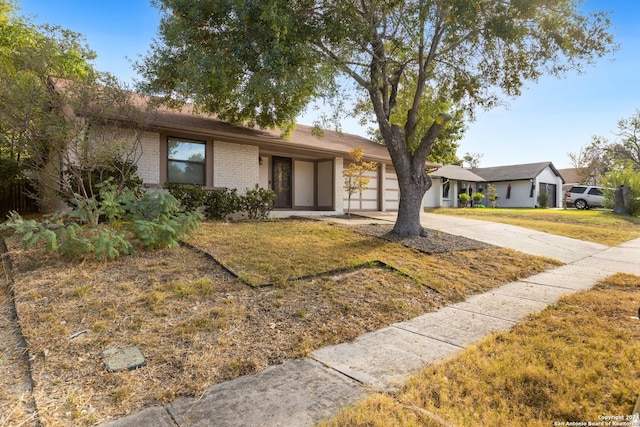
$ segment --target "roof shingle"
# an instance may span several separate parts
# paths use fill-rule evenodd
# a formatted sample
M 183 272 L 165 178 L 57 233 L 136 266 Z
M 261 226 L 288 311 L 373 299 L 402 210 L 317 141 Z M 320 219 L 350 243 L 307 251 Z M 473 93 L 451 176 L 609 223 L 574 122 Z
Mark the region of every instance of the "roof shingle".
M 471 169 L 472 172 L 491 182 L 510 181 L 527 180 L 536 178 L 546 167 L 550 167 L 557 176 L 561 176 L 551 162 L 539 162 L 541 163 L 536 163 L 513 165 L 496 167 L 480 168 L 475 168 Z
M 479 176 L 470 170 L 456 165 L 445 165 L 432 174 L 432 177 L 450 179 L 459 181 L 474 182 L 482 182 L 486 180 Z
M 347 157 L 349 152 L 356 148 L 363 148 L 366 160 L 391 164 L 391 159 L 387 148 L 383 145 L 357 135 L 324 130 L 321 138 L 312 133 L 312 127 L 304 125 L 297 125 L 288 138 L 283 137 L 280 129 L 266 130 L 237 126 L 221 121 L 211 114 L 198 113 L 192 105 L 186 105 L 179 109 L 173 109 L 167 106 L 159 106 L 156 110 L 148 109 L 152 98 L 135 92 L 128 92 L 133 105 L 142 111 L 150 128 L 170 132 L 178 131 L 245 144 L 255 145 L 266 149 L 304 153 L 317 157 L 321 155 L 341 157 Z M 69 87 L 70 82 L 65 79 L 51 79 L 54 88 L 62 93 Z M 425 167 L 435 169 L 442 165 L 431 162 L 426 162 Z M 113 117 L 117 120 L 127 121 L 126 117 Z

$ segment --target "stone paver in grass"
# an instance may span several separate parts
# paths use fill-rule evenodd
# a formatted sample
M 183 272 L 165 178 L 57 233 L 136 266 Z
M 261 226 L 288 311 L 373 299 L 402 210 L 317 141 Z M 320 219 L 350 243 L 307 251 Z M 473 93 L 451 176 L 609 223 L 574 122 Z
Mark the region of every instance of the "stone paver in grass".
M 102 357 L 103 357 L 106 370 L 110 372 L 116 372 L 135 369 L 146 365 L 146 361 L 140 350 L 134 346 L 122 348 L 110 348 L 102 352 Z

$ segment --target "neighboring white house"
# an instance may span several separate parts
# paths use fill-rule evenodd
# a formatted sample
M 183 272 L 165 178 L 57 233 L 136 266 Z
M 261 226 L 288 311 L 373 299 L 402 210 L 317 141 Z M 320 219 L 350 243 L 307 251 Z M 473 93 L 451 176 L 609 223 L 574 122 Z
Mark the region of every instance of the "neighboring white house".
M 475 192 L 477 187 L 482 184 L 485 180 L 468 169 L 454 165 L 445 165 L 431 174 L 432 182 L 432 188 L 424 195 L 424 207 L 458 207 L 458 194 L 465 193 L 471 195 L 471 192 Z
M 504 166 L 497 167 L 465 169 L 459 166 L 447 165 L 432 174 L 433 186 L 424 196 L 424 207 L 449 207 L 458 206 L 458 193 L 465 191 L 469 194 L 479 192 L 486 196 L 480 203 L 489 207 L 490 203 L 487 197 L 487 185 L 493 184 L 499 197 L 497 203 L 498 207 L 524 208 L 538 207 L 538 198 L 541 193 L 547 193 L 549 197 L 548 207 L 562 207 L 562 185 L 564 181 L 561 175 L 551 162 L 536 163 Z M 446 191 L 448 186 L 448 198 Z

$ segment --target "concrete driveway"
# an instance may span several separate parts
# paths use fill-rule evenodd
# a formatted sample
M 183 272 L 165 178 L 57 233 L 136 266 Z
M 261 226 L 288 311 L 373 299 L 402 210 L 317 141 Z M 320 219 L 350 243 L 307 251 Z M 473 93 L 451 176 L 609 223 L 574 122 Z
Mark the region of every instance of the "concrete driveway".
M 571 263 L 606 250 L 608 246 L 551 234 L 511 225 L 448 215 L 421 213 L 421 222 L 423 227 L 488 243 L 501 247 L 510 248 L 528 254 L 553 258 L 566 263 Z M 395 223 L 397 215 L 393 212 L 366 212 L 358 214 L 377 221 Z

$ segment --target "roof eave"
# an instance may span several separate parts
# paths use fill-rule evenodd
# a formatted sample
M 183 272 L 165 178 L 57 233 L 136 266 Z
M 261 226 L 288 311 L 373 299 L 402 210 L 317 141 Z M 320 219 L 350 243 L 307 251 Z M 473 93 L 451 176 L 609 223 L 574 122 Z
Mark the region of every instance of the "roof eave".
M 175 124 L 166 124 L 161 121 L 157 121 L 150 126 L 153 130 L 169 132 L 180 132 L 207 137 L 219 138 L 225 141 L 234 143 L 259 146 L 259 148 L 271 150 L 289 150 L 293 149 L 315 155 L 327 155 L 333 157 L 344 157 L 348 154 L 342 150 L 317 146 L 311 147 L 307 145 L 296 144 L 290 141 L 280 139 L 272 135 L 265 134 L 259 135 L 249 135 L 217 130 L 212 130 L 200 127 L 187 126 Z M 365 160 L 370 161 L 374 161 L 387 164 L 392 164 L 390 157 L 384 157 L 377 155 L 365 154 Z M 425 167 L 440 168 L 439 164 L 427 162 Z

